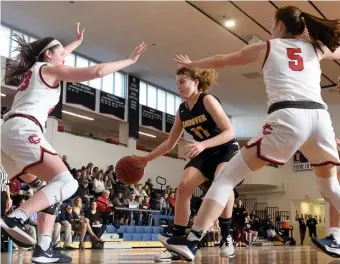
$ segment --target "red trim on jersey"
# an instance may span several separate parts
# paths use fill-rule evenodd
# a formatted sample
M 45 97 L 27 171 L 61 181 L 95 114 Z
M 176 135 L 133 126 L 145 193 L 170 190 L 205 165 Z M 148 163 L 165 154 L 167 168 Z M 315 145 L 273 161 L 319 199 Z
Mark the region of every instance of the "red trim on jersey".
M 316 166 L 316 167 L 318 166 L 322 166 L 330 164 L 332 164 L 336 166 L 340 166 L 340 162 L 332 161 L 324 161 L 326 162 L 319 163 L 315 163 L 311 164 L 313 163 L 309 164 L 312 166 Z
M 39 76 L 41 80 L 48 88 L 55 89 L 59 88 L 60 84 L 59 84 L 56 86 L 50 86 L 43 78 L 41 70 L 43 69 L 41 68 L 47 65 L 43 64 L 39 69 Z
M 262 65 L 262 70 L 263 68 L 264 67 L 267 60 L 268 59 L 271 47 L 270 41 L 268 39 L 267 44 L 267 48 L 266 55 L 264 61 Z
M 19 177 L 22 175 L 27 173 L 27 171 L 26 170 L 34 166 L 43 162 L 44 153 L 46 152 L 47 153 L 53 155 L 59 155 L 56 153 L 54 153 L 48 150 L 41 146 L 40 147 L 40 157 L 38 161 L 32 163 L 27 165 L 18 173 L 11 178 L 12 179 Z
M 263 138 L 261 137 L 253 143 L 249 144 L 248 143 L 244 146 L 247 148 L 250 148 L 254 146 L 257 146 L 257 157 L 260 158 L 265 161 L 277 164 L 278 165 L 283 165 L 286 163 L 278 161 L 274 159 L 267 157 L 261 154 L 261 146 L 262 140 Z
M 37 125 L 38 125 L 41 130 L 42 134 L 43 133 L 43 129 L 41 124 L 39 122 L 35 117 L 24 114 L 14 114 L 12 115 L 4 121 L 6 122 L 6 121 L 15 117 L 19 117 L 26 118 L 32 121 Z

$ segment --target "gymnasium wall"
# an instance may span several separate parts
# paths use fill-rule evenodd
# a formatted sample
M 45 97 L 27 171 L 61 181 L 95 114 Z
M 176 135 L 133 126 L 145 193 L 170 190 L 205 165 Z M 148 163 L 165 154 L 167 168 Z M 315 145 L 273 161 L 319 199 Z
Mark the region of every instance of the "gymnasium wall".
M 86 166 L 88 162 L 92 162 L 96 166 L 105 170 L 109 164 L 115 165 L 118 161 L 118 160 L 124 156 L 133 154 L 138 155 L 144 155 L 147 153 L 128 147 L 115 145 L 92 139 L 73 135 L 68 133 L 56 132 L 47 134 L 47 139 L 60 155 L 67 155 L 69 164 L 73 168 L 79 168 L 82 166 Z M 161 188 L 156 182 L 156 178 L 158 175 L 167 179 L 167 184 L 173 187 L 177 187 L 185 164 L 185 161 L 167 157 L 160 157 L 152 162 L 147 166 L 145 174 L 141 182 L 144 183 L 149 178 L 151 178 L 156 188 Z

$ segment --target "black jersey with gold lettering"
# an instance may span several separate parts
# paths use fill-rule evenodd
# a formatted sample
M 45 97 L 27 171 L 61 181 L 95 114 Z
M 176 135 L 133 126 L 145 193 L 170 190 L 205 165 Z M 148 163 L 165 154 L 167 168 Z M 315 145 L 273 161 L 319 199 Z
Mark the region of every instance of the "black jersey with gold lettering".
M 196 141 L 203 141 L 212 138 L 216 136 L 222 132 L 209 113 L 205 108 L 204 103 L 204 97 L 209 94 L 204 93 L 200 93 L 192 109 L 189 109 L 186 102 L 181 103 L 179 109 L 179 113 L 180 119 L 185 130 L 190 134 L 191 134 Z M 229 145 L 237 141 L 234 139 L 225 143 Z

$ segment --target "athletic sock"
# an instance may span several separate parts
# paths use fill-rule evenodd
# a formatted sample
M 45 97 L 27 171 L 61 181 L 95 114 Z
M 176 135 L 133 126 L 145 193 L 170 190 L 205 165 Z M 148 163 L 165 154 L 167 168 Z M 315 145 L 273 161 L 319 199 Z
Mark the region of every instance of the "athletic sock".
M 217 220 L 219 220 L 219 225 L 221 229 L 221 235 L 223 240 L 226 241 L 227 238 L 230 234 L 230 229 L 232 221 L 232 218 L 223 218 L 221 217 Z
M 183 226 L 174 224 L 173 229 L 173 235 L 176 236 L 184 236 L 186 235 L 185 230 L 186 230 L 186 226 Z
M 24 209 L 20 208 L 19 208 L 12 213 L 7 216 L 10 218 L 15 218 L 20 219 L 24 222 L 28 220 L 29 219 L 29 215 L 28 214 Z
M 189 233 L 187 237 L 187 240 L 192 241 L 199 241 L 203 238 L 205 234 L 204 234 L 203 230 L 198 230 L 192 229 Z
M 330 227 L 329 230 L 329 234 L 333 236 L 337 243 L 340 244 L 340 228 L 338 227 Z
M 52 241 L 52 239 L 51 235 L 44 234 L 40 234 L 38 238 L 38 244 L 42 249 L 42 250 L 46 251 L 49 248 Z

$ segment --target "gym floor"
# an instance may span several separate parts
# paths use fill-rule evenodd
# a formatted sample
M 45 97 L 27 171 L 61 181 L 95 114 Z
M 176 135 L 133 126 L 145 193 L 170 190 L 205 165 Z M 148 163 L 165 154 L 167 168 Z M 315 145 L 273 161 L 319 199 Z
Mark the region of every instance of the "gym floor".
M 340 264 L 340 258 L 339 260 L 329 257 L 322 253 L 317 252 L 308 246 L 283 247 L 267 246 L 262 247 L 238 248 L 236 257 L 232 259 L 223 258 L 219 257 L 219 248 L 204 248 L 199 251 L 196 258 L 195 263 L 214 264 L 294 264 Z M 73 263 L 90 264 L 105 263 L 109 264 L 148 263 L 154 263 L 153 259 L 154 255 L 164 250 L 159 248 L 155 249 L 146 249 L 116 250 L 112 249 L 100 250 L 69 251 L 65 253 L 73 257 Z M 32 251 L 14 251 L 12 257 L 7 253 L 1 253 L 1 264 L 13 263 L 18 264 L 31 263 L 30 259 Z M 181 262 L 185 263 L 189 262 Z

